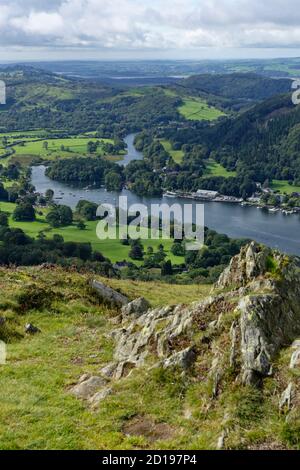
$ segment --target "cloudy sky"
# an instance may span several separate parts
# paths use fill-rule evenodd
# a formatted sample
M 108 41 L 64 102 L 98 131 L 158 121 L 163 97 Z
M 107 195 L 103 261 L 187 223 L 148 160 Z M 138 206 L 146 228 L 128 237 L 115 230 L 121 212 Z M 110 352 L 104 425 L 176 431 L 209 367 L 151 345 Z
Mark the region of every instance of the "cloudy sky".
M 75 58 L 81 59 L 98 58 L 203 58 L 300 56 L 300 15 L 299 0 L 54 0 L 0 0 L 0 60 Z

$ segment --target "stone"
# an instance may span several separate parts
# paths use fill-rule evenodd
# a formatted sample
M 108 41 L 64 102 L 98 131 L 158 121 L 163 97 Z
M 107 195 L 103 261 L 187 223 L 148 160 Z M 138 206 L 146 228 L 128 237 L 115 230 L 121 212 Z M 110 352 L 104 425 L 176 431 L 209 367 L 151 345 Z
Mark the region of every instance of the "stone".
M 228 436 L 228 432 L 227 430 L 223 430 L 219 438 L 218 437 L 217 446 L 217 450 L 221 450 L 224 449 L 225 445 L 225 440 Z
M 300 349 L 299 349 L 293 352 L 290 363 L 290 369 L 300 368 Z
M 286 389 L 281 396 L 280 402 L 279 405 L 280 410 L 285 410 L 289 411 L 291 408 L 292 400 L 294 391 L 294 387 L 293 383 L 289 383 L 288 387 Z
M 267 259 L 271 252 L 269 248 L 262 246 L 255 242 L 251 242 L 250 244 L 242 248 L 240 254 L 235 257 L 231 260 L 230 264 L 221 275 L 216 284 L 217 288 L 235 287 L 235 288 L 244 286 L 259 276 L 265 274 L 267 267 Z
M 30 334 L 33 335 L 41 332 L 41 330 L 32 324 L 30 323 L 29 323 L 25 325 L 25 332 L 26 334 Z
M 89 399 L 89 403 L 94 407 L 95 407 L 99 406 L 100 402 L 104 400 L 109 396 L 112 395 L 113 391 L 112 388 L 108 387 L 98 392 Z
M 128 304 L 129 303 L 129 299 L 124 295 L 120 293 L 99 281 L 94 280 L 91 285 L 97 294 L 103 301 L 103 302 L 107 303 L 112 306 L 116 306 L 120 308 Z
M 150 305 L 148 301 L 142 297 L 141 297 L 129 303 L 125 306 L 122 309 L 122 314 L 123 318 L 129 317 L 136 318 L 137 318 L 143 315 L 150 309 Z
M 101 369 L 100 371 L 101 375 L 105 377 L 112 378 L 116 370 L 117 366 L 117 364 L 115 363 L 111 363 Z
M 189 369 L 193 364 L 195 362 L 196 356 L 195 352 L 193 348 L 189 347 L 189 348 L 174 354 L 170 357 L 163 361 L 162 365 L 165 369 L 173 367 L 177 367 L 181 368 L 185 370 Z
M 86 400 L 92 397 L 97 392 L 107 384 L 107 380 L 101 377 L 96 376 L 92 376 L 84 380 L 84 377 L 81 377 L 81 378 L 77 384 L 71 389 L 71 393 L 77 397 L 77 398 L 86 399 Z

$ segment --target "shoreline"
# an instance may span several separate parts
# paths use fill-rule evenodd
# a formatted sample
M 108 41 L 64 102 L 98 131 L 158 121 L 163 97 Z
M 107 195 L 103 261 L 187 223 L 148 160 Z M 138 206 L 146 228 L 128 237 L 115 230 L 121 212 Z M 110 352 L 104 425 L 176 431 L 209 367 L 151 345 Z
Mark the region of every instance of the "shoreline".
M 185 193 L 166 191 L 163 195 L 163 197 L 172 198 L 178 198 L 196 200 L 194 201 L 212 202 L 225 203 L 238 204 L 243 207 L 247 206 L 251 207 L 255 207 L 258 209 L 267 211 L 274 214 L 280 212 L 286 215 L 294 215 L 300 213 L 300 207 L 296 207 L 292 209 L 285 207 L 281 207 L 269 206 L 263 205 L 258 202 L 252 202 L 241 198 L 237 198 L 232 196 L 220 195 L 216 197 L 212 198 L 200 196 L 195 193 Z

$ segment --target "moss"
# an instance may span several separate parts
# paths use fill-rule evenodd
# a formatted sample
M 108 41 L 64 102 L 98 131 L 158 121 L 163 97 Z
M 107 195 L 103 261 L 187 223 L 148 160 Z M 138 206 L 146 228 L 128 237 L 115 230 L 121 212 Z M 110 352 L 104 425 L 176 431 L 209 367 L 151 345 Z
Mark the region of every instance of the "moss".
M 290 447 L 300 450 L 300 422 L 299 418 L 296 422 L 292 422 L 292 423 L 287 422 L 283 425 L 281 433 L 281 437 L 284 442 Z

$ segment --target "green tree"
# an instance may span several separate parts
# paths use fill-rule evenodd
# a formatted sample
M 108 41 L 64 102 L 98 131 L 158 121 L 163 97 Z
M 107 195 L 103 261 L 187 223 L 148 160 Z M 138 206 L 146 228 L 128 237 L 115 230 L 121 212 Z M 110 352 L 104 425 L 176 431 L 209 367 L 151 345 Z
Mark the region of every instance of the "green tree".
M 105 177 L 105 185 L 107 190 L 110 191 L 120 191 L 122 188 L 122 180 L 121 175 L 114 171 L 111 171 L 107 173 Z
M 35 220 L 35 210 L 33 206 L 29 203 L 20 203 L 22 204 L 17 205 L 13 213 L 13 219 L 16 221 L 26 221 L 30 222 Z
M 141 244 L 140 240 L 135 240 L 131 242 L 131 249 L 128 256 L 134 260 L 142 260 L 144 256 L 143 248 Z
M 62 226 L 67 226 L 72 224 L 73 220 L 73 213 L 71 209 L 67 206 L 61 205 L 62 206 L 57 206 L 55 207 L 47 214 L 46 219 L 47 221 L 51 226 L 56 228 Z
M 50 203 L 53 199 L 54 195 L 54 191 L 51 189 L 47 189 L 45 193 L 46 200 L 47 199 Z
M 77 225 L 77 228 L 80 230 L 85 230 L 86 228 L 86 224 L 81 220 L 80 220 Z
M 4 212 L 0 212 L 0 226 L 5 227 L 9 226 L 8 225 L 8 215 Z
M 172 275 L 173 274 L 173 270 L 171 261 L 169 260 L 162 264 L 161 271 L 161 275 L 164 276 Z

